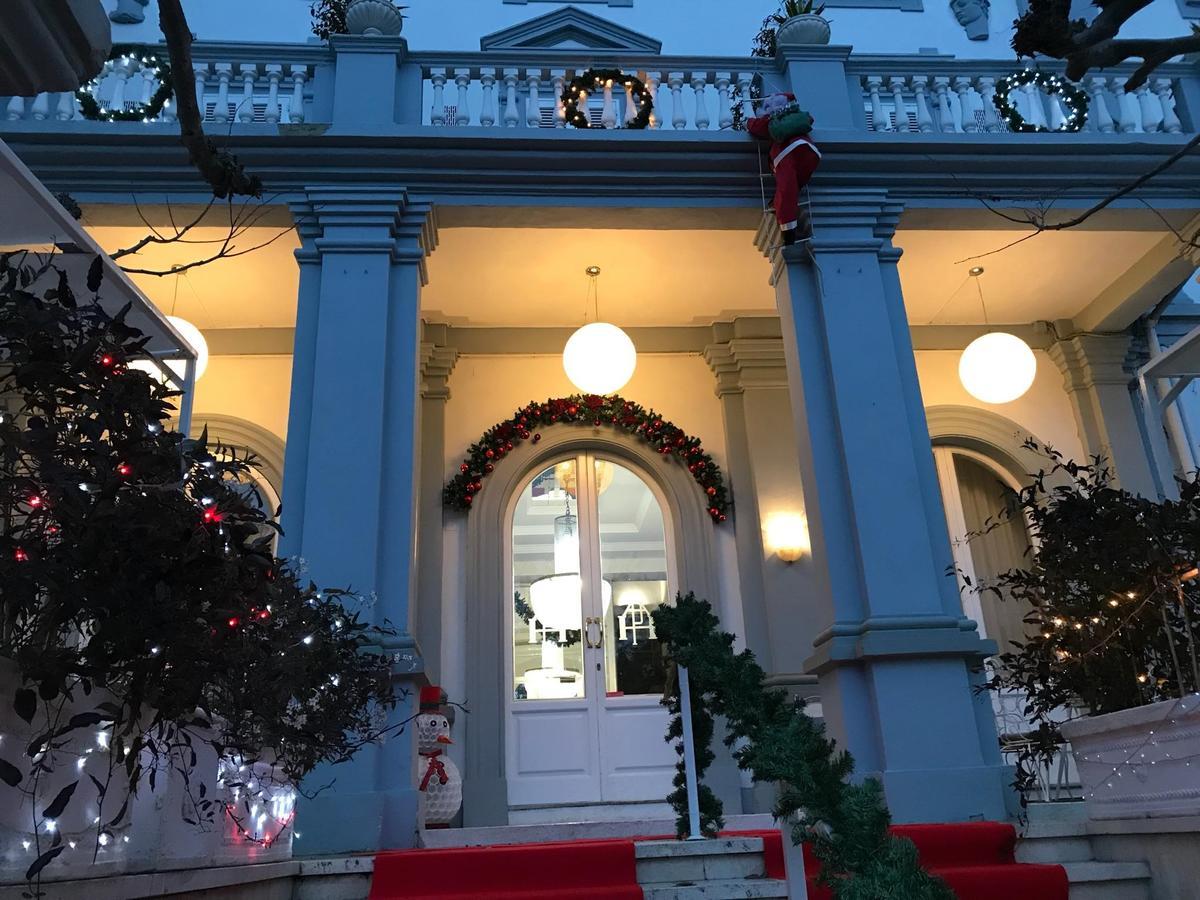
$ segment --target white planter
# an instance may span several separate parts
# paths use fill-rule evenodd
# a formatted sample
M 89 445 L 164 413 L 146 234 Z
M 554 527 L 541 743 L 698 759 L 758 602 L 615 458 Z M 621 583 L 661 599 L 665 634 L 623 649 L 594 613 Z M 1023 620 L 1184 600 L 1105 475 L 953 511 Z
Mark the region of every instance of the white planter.
M 1169 700 L 1142 707 L 1071 721 L 1060 728 L 1072 745 L 1090 819 L 1117 819 L 1200 815 L 1200 694 L 1180 700 Z
M 778 44 L 795 44 L 824 45 L 830 43 L 831 35 L 830 23 L 822 16 L 814 14 L 805 14 L 789 18 L 778 27 L 776 38 Z
M 352 35 L 377 36 L 397 36 L 402 32 L 403 20 L 401 12 L 394 4 L 385 0 L 354 0 L 349 5 L 346 12 L 347 31 Z

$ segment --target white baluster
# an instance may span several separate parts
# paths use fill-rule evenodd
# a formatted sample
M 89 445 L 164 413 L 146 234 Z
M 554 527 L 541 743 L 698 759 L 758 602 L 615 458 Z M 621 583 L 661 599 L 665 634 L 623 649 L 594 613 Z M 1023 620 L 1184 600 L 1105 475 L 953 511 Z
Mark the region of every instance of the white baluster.
M 503 69 L 503 75 L 506 91 L 506 100 L 503 119 L 504 127 L 516 127 L 519 122 L 519 115 L 517 105 L 517 91 L 518 69 Z
M 1162 110 L 1162 129 L 1168 133 L 1182 133 L 1182 124 L 1176 112 L 1173 91 L 1173 84 L 1169 78 L 1160 78 L 1155 81 L 1154 90 L 1160 101 Z
M 954 81 L 954 87 L 959 99 L 961 126 L 964 132 L 973 133 L 981 131 L 980 125 L 975 115 L 975 108 L 972 93 L 972 86 L 970 77 L 957 76 Z
M 957 131 L 949 98 L 949 88 L 950 80 L 948 76 L 934 76 L 934 84 L 937 96 L 940 131 L 948 133 Z
M 730 73 L 718 72 L 715 75 L 715 85 L 718 96 L 718 125 L 720 129 L 729 128 L 733 123 L 730 93 L 730 87 L 732 80 Z
M 433 93 L 430 120 L 432 126 L 442 126 L 446 124 L 446 117 L 445 96 L 444 92 L 447 79 L 447 70 L 443 68 L 431 68 L 430 77 Z
M 49 117 L 50 107 L 50 97 L 49 93 L 44 92 L 39 94 L 35 97 L 31 106 L 30 113 L 31 118 L 36 121 L 44 121 Z
M 480 117 L 480 124 L 485 127 L 494 127 L 497 117 L 497 110 L 495 96 L 496 69 L 491 67 L 480 68 L 480 80 L 482 88 L 482 101 Z
M 58 102 L 56 106 L 56 119 L 60 121 L 68 121 L 75 118 L 77 105 L 75 94 L 69 91 L 60 93 Z
M 10 121 L 19 121 L 25 116 L 25 102 L 24 98 L 15 96 L 9 99 L 6 109 L 6 118 Z
M 218 77 L 218 91 L 216 105 L 213 118 L 215 122 L 224 123 L 229 121 L 229 91 L 232 74 L 232 63 L 214 63 L 214 69 Z
M 565 128 L 565 109 L 562 97 L 565 90 L 566 78 L 566 71 L 562 69 L 552 69 L 550 72 L 554 93 L 554 128 Z
M 195 80 L 197 102 L 199 106 L 201 118 L 205 117 L 207 109 L 206 99 L 205 95 L 208 70 L 208 64 L 204 63 L 194 63 L 193 68 Z
M 252 63 L 241 63 L 240 68 L 243 85 L 242 99 L 238 106 L 237 117 L 241 123 L 251 123 L 254 118 L 254 89 L 257 76 L 257 65 Z
M 457 104 L 454 124 L 460 126 L 468 126 L 471 121 L 468 92 L 471 81 L 471 73 L 469 68 L 463 68 L 454 70 L 455 83 L 457 88 Z
M 868 75 L 865 79 L 872 115 L 872 129 L 877 132 L 889 132 L 893 130 L 887 114 L 883 107 L 880 95 L 880 91 L 882 84 L 882 76 Z
M 1128 81 L 1128 77 L 1112 78 L 1112 89 L 1118 105 L 1119 113 L 1119 130 L 1123 133 L 1137 133 L 1141 131 L 1141 120 L 1140 109 L 1136 102 L 1136 98 L 1125 91 L 1125 85 Z
M 304 99 L 304 88 L 307 77 L 307 65 L 291 65 L 290 70 L 292 77 L 292 97 L 288 113 L 289 123 L 303 123 L 306 118 Z
M 278 124 L 281 119 L 281 108 L 279 100 L 279 93 L 280 83 L 283 76 L 283 66 L 279 64 L 266 64 L 265 69 L 268 80 L 268 96 L 264 116 L 266 122 L 270 124 Z
M 625 109 L 623 119 L 624 127 L 629 127 L 632 122 L 636 119 L 638 112 L 638 107 L 633 96 L 633 87 L 631 82 L 624 82 L 625 104 Z
M 543 74 L 541 69 L 526 69 L 526 77 L 528 92 L 526 115 L 526 123 L 528 127 L 535 128 L 540 127 L 541 118 L 540 87 Z
M 1088 113 L 1088 123 L 1094 125 L 1096 130 L 1102 133 L 1111 133 L 1115 131 L 1116 126 L 1109 110 L 1105 90 L 1106 78 L 1098 76 L 1091 76 L 1086 84 L 1091 98 Z
M 1022 91 L 1025 96 L 1027 108 L 1024 117 L 1029 124 L 1037 126 L 1048 127 L 1049 123 L 1046 116 L 1046 111 L 1043 94 L 1040 87 L 1031 83 L 1024 85 Z
M 1002 131 L 998 112 L 995 105 L 995 77 L 982 76 L 977 79 L 977 88 L 982 102 L 983 120 L 983 127 L 986 132 L 992 133 Z
M 131 71 L 128 57 L 124 57 L 112 67 L 113 90 L 107 108 L 116 111 L 124 111 L 127 85 Z M 105 104 L 101 103 L 101 109 L 105 108 Z
M 695 95 L 696 112 L 695 117 L 695 127 L 699 130 L 708 130 L 710 123 L 710 119 L 706 96 L 707 86 L 707 73 L 692 73 L 691 85 Z
M 897 132 L 907 132 L 911 131 L 904 95 L 904 78 L 892 75 L 889 79 L 889 84 L 892 94 L 895 117 L 894 127 Z
M 747 121 L 755 116 L 752 94 L 753 76 L 751 73 L 738 73 L 737 80 L 739 101 L 742 109 L 743 122 Z
M 1158 132 L 1162 123 L 1162 108 L 1156 96 L 1150 92 L 1149 86 L 1144 84 L 1134 92 L 1140 109 L 1143 130 L 1148 133 Z
M 155 72 L 147 65 L 143 65 L 139 72 L 142 83 L 142 96 L 141 101 L 144 106 L 149 104 L 157 88 L 157 80 Z
M 170 124 L 177 122 L 177 115 L 174 103 L 172 99 L 167 99 L 164 103 L 159 117 L 160 121 Z
M 613 98 L 613 81 L 610 79 L 605 81 L 603 88 L 603 102 L 601 122 L 605 129 L 611 129 L 616 127 L 616 117 L 615 104 Z
M 659 111 L 659 89 L 662 77 L 660 72 L 648 72 L 645 83 L 650 100 L 653 105 L 649 124 L 649 128 L 656 129 L 660 126 L 661 122 Z
M 677 131 L 687 128 L 687 116 L 683 107 L 682 88 L 684 77 L 682 71 L 668 74 L 668 84 L 672 97 L 672 125 Z
M 928 86 L 928 76 L 912 76 L 910 80 L 914 95 L 918 131 L 922 133 L 930 133 L 934 131 L 934 125 L 929 106 L 927 90 Z

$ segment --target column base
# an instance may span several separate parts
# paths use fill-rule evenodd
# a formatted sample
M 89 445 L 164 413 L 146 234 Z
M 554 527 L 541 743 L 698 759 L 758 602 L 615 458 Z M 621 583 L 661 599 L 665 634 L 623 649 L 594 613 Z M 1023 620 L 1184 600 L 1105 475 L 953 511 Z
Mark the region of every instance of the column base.
M 893 822 L 898 824 L 963 822 L 968 821 L 1006 821 L 1016 815 L 1019 804 L 1012 788 L 1013 770 L 1009 767 L 1001 765 L 948 769 L 892 770 L 876 776 L 882 781 Z
M 302 837 L 295 845 L 295 853 L 303 856 L 370 852 L 416 847 L 420 794 L 414 787 L 396 790 L 353 793 L 339 793 L 331 789 L 311 799 L 302 799 L 298 806 L 296 824 Z

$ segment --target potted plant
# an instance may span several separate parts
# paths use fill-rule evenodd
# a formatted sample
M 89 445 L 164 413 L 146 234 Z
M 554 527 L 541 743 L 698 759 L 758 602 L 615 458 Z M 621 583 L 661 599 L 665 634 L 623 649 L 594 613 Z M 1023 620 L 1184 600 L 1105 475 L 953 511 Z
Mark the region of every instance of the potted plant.
M 816 0 L 782 0 L 778 9 L 764 20 L 755 41 L 752 55 L 764 57 L 774 57 L 779 43 L 817 45 L 829 44 L 831 36 L 830 22 L 821 15 L 825 9 L 824 4 L 817 5 Z
M 1065 459 L 1056 450 L 1030 442 L 1026 446 L 1043 454 L 1049 462 L 1008 508 L 989 521 L 984 532 L 1016 516 L 1029 525 L 1033 546 L 1023 567 L 1003 573 L 989 583 L 968 587 L 1027 605 L 1025 640 L 1016 641 L 993 661 L 988 686 L 995 691 L 1015 691 L 1023 695 L 1030 727 L 1028 747 L 1018 758 L 1018 788 L 1032 788 L 1037 772 L 1069 741 L 1076 760 L 1090 817 L 1107 818 L 1200 814 L 1200 722 L 1200 506 L 1200 482 L 1195 475 L 1177 482 L 1178 499 L 1152 500 L 1120 488 L 1102 458 L 1083 466 Z

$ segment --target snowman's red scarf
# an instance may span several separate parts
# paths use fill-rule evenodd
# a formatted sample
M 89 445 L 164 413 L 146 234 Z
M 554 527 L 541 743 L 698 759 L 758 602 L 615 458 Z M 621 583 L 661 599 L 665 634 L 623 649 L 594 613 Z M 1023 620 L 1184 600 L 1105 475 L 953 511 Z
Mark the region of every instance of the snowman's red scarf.
M 443 761 L 439 758 L 442 754 L 442 750 L 436 750 L 429 753 L 421 753 L 420 755 L 429 759 L 429 764 L 421 782 L 419 789 L 421 791 L 426 791 L 429 784 L 435 775 L 438 779 L 441 785 L 447 784 L 449 778 Z

